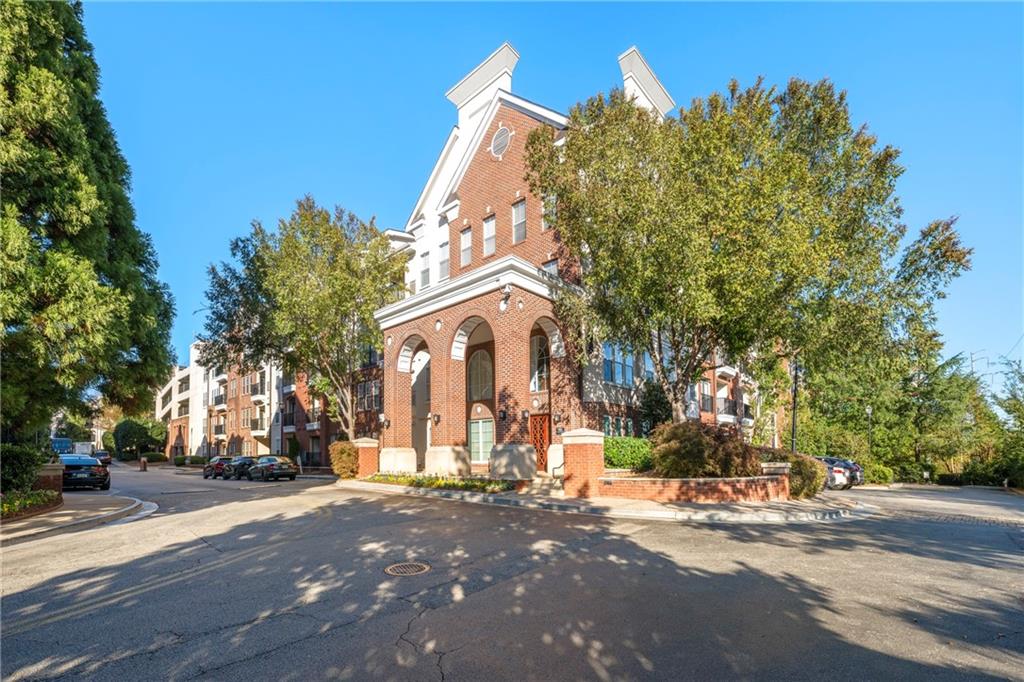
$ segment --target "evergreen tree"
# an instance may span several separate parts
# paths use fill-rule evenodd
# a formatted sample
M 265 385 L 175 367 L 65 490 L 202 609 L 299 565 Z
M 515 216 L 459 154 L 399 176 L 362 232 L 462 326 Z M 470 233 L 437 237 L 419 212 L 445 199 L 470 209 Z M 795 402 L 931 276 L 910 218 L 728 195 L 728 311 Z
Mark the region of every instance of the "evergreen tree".
M 83 29 L 81 3 L 30 3 L 14 0 L 0 3 L 0 164 L 4 168 L 0 242 L 0 349 L 3 353 L 2 414 L 0 425 L 5 440 L 23 440 L 45 425 L 59 408 L 81 413 L 86 395 L 95 392 L 132 412 L 148 408 L 152 387 L 162 378 L 173 358 L 168 342 L 174 307 L 167 287 L 157 279 L 157 260 L 149 237 L 138 229 L 128 195 L 129 172 L 98 96 L 98 68 Z

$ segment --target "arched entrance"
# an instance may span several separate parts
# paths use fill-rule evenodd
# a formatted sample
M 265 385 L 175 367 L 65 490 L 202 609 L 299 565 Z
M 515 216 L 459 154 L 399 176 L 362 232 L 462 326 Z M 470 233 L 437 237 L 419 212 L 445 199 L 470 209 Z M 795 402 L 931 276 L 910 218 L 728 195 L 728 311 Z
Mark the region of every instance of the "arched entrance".
M 552 380 L 551 371 L 552 343 L 543 326 L 538 322 L 533 325 L 530 336 L 529 385 L 530 401 L 529 435 L 531 444 L 536 451 L 537 471 L 545 471 L 548 467 L 547 455 L 551 440 L 551 430 L 552 426 L 551 387 Z
M 464 361 L 464 381 L 466 441 L 469 451 L 471 468 L 478 470 L 488 467 L 493 447 L 499 439 L 495 415 L 496 393 L 494 369 L 495 365 L 495 340 L 491 327 L 483 318 L 475 316 L 464 321 L 459 327 L 453 341 L 451 356 L 454 361 Z
M 413 447 L 416 453 L 417 470 L 422 470 L 425 462 L 426 451 L 431 446 L 431 371 L 430 354 L 425 344 L 413 354 L 410 367 L 412 389 L 411 393 L 412 437 Z

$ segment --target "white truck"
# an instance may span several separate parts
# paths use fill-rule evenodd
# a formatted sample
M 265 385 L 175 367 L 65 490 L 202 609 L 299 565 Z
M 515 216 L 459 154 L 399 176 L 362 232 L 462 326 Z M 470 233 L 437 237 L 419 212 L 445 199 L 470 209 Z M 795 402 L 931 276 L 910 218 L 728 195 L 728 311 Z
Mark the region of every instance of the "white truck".
M 73 449 L 74 454 L 86 455 L 90 455 L 94 454 L 94 444 L 90 441 L 85 441 L 83 442 L 74 442 Z

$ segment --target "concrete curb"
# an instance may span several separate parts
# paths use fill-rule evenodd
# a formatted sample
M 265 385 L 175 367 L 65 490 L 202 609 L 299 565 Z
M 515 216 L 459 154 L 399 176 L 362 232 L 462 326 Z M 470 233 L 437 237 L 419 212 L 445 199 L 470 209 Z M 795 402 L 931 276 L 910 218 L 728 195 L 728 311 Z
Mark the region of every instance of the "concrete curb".
M 2 546 L 7 547 L 27 542 L 63 534 L 70 532 L 84 530 L 116 521 L 142 508 L 144 503 L 136 498 L 124 496 L 133 502 L 120 509 L 96 516 L 71 522 L 32 533 L 2 540 Z
M 714 524 L 745 523 L 794 523 L 831 522 L 862 518 L 871 512 L 859 502 L 852 508 L 809 511 L 779 512 L 773 511 L 740 513 L 715 510 L 701 511 L 679 510 L 620 510 L 586 503 L 578 504 L 505 497 L 498 494 L 420 488 L 346 480 L 335 483 L 335 487 L 351 490 L 430 497 L 481 504 L 616 518 Z

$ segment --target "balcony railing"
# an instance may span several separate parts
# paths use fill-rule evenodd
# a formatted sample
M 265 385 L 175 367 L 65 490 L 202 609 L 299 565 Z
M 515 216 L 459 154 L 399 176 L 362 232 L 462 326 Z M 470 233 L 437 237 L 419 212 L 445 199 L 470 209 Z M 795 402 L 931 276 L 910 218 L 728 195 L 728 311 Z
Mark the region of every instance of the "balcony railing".
M 319 421 L 322 412 L 322 408 L 312 408 L 307 414 L 307 421 Z
M 263 380 L 258 383 L 253 383 L 250 387 L 250 395 L 264 395 L 266 392 L 266 384 Z
M 252 419 L 249 423 L 249 427 L 251 431 L 266 431 L 266 421 L 263 419 Z
M 737 402 L 735 399 L 725 398 L 717 398 L 717 410 L 718 414 L 723 414 L 733 416 L 737 416 Z
M 714 410 L 714 400 L 713 396 L 705 394 L 700 395 L 700 412 L 712 413 Z
M 222 393 L 218 394 L 214 394 L 213 399 L 213 403 L 215 406 L 224 405 L 226 404 L 226 394 Z
M 286 412 L 282 414 L 282 426 L 295 426 L 295 412 Z
M 213 427 L 213 431 L 214 435 L 225 435 L 226 431 L 226 428 L 224 424 L 215 424 Z

